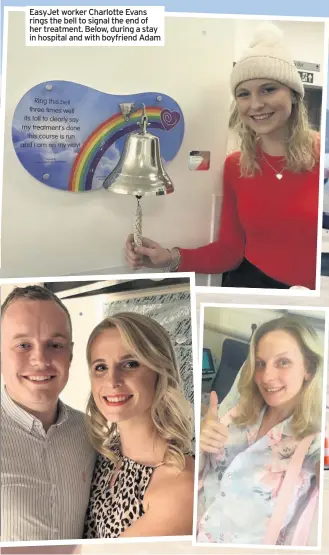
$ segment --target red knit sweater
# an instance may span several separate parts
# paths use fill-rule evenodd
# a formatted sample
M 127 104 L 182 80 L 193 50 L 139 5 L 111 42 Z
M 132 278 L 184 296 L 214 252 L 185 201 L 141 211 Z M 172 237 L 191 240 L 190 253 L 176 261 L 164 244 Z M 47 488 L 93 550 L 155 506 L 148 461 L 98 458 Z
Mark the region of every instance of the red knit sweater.
M 240 153 L 236 152 L 226 157 L 223 180 L 224 194 L 220 227 L 218 240 L 214 242 L 196 249 L 180 249 L 182 258 L 178 271 L 193 271 L 199 273 L 221 273 L 237 267 L 244 257 L 270 277 L 291 286 L 300 285 L 315 289 L 319 179 L 319 168 L 318 164 L 311 172 L 295 173 L 284 170 L 281 181 L 276 178 L 274 170 L 262 159 L 259 160 L 261 172 L 257 172 L 255 176 L 246 178 L 240 176 L 239 162 Z M 266 155 L 267 160 L 277 171 L 282 171 L 282 158 Z

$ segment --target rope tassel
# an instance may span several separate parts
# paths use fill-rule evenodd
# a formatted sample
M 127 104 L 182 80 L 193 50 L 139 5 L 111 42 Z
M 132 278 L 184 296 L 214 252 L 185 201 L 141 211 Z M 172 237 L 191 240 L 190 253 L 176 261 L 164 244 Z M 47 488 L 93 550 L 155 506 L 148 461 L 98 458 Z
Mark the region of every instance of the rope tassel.
M 142 209 L 140 205 L 140 198 L 136 196 L 137 200 L 137 205 L 135 217 L 134 228 L 134 242 L 135 246 L 142 246 Z

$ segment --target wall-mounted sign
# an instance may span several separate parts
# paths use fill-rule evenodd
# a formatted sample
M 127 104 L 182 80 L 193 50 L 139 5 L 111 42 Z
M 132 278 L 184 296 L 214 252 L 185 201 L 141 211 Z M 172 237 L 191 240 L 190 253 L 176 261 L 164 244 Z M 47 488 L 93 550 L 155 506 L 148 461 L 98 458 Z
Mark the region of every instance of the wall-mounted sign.
M 298 69 L 306 71 L 316 72 L 320 72 L 320 64 L 313 63 L 304 61 L 294 61 L 294 63 Z
M 138 124 L 141 116 L 140 104 L 145 103 L 151 133 L 159 137 L 164 165 L 175 157 L 182 143 L 184 132 L 184 118 L 180 108 L 173 98 L 159 92 L 148 92 L 129 95 L 113 95 L 101 92 L 82 85 L 67 81 L 48 81 L 35 86 L 24 95 L 17 106 L 14 115 L 12 129 L 12 138 L 15 151 L 24 168 L 34 177 L 48 186 L 66 191 L 77 192 L 94 190 L 102 187 L 104 181 L 118 163 L 127 134 L 139 130 Z M 129 117 L 123 114 L 120 104 L 125 106 L 134 105 Z
M 307 83 L 312 84 L 313 82 L 313 73 L 308 72 L 304 72 L 298 71 L 299 74 L 303 83 Z
M 209 170 L 210 166 L 210 151 L 200 151 L 196 150 L 198 151 L 192 151 L 190 152 L 189 161 L 189 169 L 193 171 L 205 171 Z

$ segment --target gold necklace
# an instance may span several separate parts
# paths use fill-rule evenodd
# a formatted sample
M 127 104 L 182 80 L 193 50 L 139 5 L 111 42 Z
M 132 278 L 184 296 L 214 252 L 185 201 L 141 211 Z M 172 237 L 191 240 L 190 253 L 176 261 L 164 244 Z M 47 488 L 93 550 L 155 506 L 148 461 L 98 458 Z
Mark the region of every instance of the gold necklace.
M 284 167 L 281 172 L 277 172 L 276 168 L 273 167 L 268 161 L 265 157 L 263 153 L 262 149 L 260 149 L 261 155 L 263 159 L 267 164 L 275 173 L 275 177 L 279 180 L 281 180 L 283 176 L 282 173 L 283 175 Z

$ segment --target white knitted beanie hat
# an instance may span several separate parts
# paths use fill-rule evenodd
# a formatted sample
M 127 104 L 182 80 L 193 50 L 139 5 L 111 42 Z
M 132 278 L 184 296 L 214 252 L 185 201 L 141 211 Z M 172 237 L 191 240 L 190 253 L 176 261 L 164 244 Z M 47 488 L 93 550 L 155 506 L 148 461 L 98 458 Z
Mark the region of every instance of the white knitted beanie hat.
M 231 89 L 234 96 L 237 86 L 244 81 L 252 79 L 269 79 L 274 80 L 283 84 L 300 94 L 303 99 L 304 95 L 304 88 L 299 74 L 292 57 L 283 40 L 283 32 L 272 23 L 264 23 L 257 29 L 248 49 L 242 55 L 235 65 L 231 75 Z

